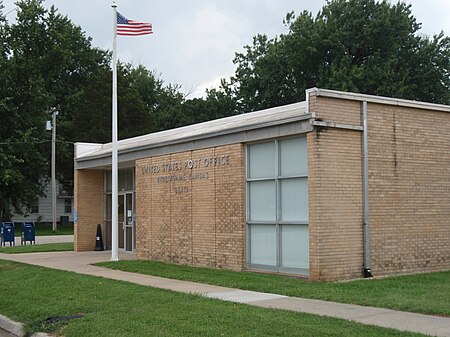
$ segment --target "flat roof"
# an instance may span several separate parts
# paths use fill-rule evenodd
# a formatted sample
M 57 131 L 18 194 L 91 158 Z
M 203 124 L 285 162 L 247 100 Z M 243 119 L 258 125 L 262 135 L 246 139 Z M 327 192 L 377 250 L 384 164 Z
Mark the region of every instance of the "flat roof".
M 304 121 L 308 121 L 311 115 L 307 113 L 306 101 L 282 106 L 228 117 L 168 130 L 117 141 L 119 162 L 141 158 L 150 155 L 160 155 L 166 153 L 165 151 L 158 151 L 154 149 L 170 146 L 171 152 L 175 152 L 192 149 L 229 144 L 235 142 L 257 140 L 254 136 L 249 137 L 246 133 L 253 130 L 262 130 L 272 127 Z M 112 149 L 112 143 L 101 144 L 87 143 L 76 143 L 75 161 L 78 168 L 82 168 L 109 165 Z M 221 141 L 207 141 L 221 137 Z M 240 133 L 242 137 L 229 137 Z M 174 145 L 185 145 L 175 149 Z M 193 142 L 203 145 L 192 146 Z M 304 128 L 303 132 L 310 131 Z M 133 152 L 137 155 L 129 155 Z
M 365 101 L 369 103 L 373 103 L 405 107 L 446 112 L 450 112 L 450 106 L 448 105 L 440 104 L 418 101 L 395 98 L 380 96 L 349 92 L 345 92 L 334 90 L 315 88 L 311 88 L 306 91 L 308 96 L 309 95 L 336 98 L 340 99 L 344 99 L 358 101 Z

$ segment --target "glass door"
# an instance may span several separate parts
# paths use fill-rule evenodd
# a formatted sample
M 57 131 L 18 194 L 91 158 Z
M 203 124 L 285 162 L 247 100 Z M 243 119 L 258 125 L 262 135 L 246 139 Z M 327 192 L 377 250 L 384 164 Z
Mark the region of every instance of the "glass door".
M 125 208 L 125 195 L 119 193 L 118 198 L 118 237 L 119 247 L 120 249 L 124 249 L 124 241 L 125 221 L 125 213 L 126 215 Z
M 133 193 L 126 193 L 124 196 L 125 200 L 124 211 L 125 211 L 124 226 L 124 236 L 125 250 L 131 252 L 135 250 L 135 228 L 133 200 Z
M 119 248 L 131 252 L 135 252 L 135 244 L 136 240 L 135 235 L 135 221 L 134 216 L 135 212 L 134 207 L 134 196 L 133 192 L 122 193 L 124 192 L 118 194 L 118 244 Z M 105 245 L 106 249 L 111 249 L 112 215 L 112 197 L 109 193 L 106 198 L 105 234 Z
M 135 213 L 134 172 L 134 168 L 127 168 L 125 169 L 120 169 L 118 173 L 118 247 L 123 250 L 133 252 L 136 250 L 136 234 Z M 106 249 L 112 249 L 112 171 L 107 171 L 104 176 L 105 196 L 104 228 L 105 246 Z

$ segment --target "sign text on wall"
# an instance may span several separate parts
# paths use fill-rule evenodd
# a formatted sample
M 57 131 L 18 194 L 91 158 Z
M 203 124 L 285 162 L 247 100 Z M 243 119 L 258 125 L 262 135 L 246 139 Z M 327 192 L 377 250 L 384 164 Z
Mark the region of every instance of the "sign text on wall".
M 162 183 L 179 182 L 192 181 L 205 179 L 209 179 L 209 173 L 204 171 L 202 172 L 193 172 L 194 170 L 201 169 L 224 166 L 230 165 L 230 155 L 218 155 L 220 156 L 206 157 L 181 161 L 176 161 L 167 163 L 151 165 L 144 165 L 142 168 L 142 175 L 156 175 L 156 183 Z M 190 192 L 188 186 L 178 186 L 173 188 L 173 192 L 176 194 L 181 194 Z

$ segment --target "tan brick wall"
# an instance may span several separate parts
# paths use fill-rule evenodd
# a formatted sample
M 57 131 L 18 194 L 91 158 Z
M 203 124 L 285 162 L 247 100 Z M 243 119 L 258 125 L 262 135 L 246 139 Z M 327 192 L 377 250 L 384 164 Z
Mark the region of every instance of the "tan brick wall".
M 361 112 L 360 102 L 356 101 L 344 100 L 326 97 L 314 97 L 311 103 L 315 103 L 313 107 L 316 110 L 310 110 L 316 112 L 316 118 L 324 121 L 337 123 L 351 125 L 361 125 Z
M 376 276 L 394 274 L 450 269 L 450 150 L 450 113 L 372 103 L 368 102 L 369 160 L 370 241 L 372 274 Z M 310 235 L 310 278 L 325 280 L 354 278 L 362 275 L 363 255 L 362 152 L 362 132 L 333 128 L 316 128 L 308 137 Z M 361 125 L 361 102 L 323 97 L 311 97 L 311 104 L 317 117 L 325 121 L 346 124 Z
M 216 223 L 216 178 L 213 167 L 209 166 L 204 172 L 208 173 L 208 179 L 198 179 L 195 183 L 191 184 L 192 198 L 192 230 L 195 234 L 192 238 L 192 264 L 202 266 L 217 267 L 216 237 L 217 228 Z M 202 158 L 214 157 L 214 148 L 195 151 L 193 157 Z
M 244 148 L 242 143 L 228 146 L 193 151 L 144 159 L 136 162 L 136 207 L 137 234 L 136 251 L 139 258 L 165 261 L 183 264 L 242 270 L 245 264 L 244 248 L 245 244 L 245 195 Z
M 223 166 L 215 166 L 214 171 L 215 178 L 216 226 L 216 263 L 217 267 L 238 270 L 243 270 L 245 263 L 245 172 L 244 146 L 240 144 L 215 148 L 215 157 L 230 156 L 230 164 Z
M 74 177 L 74 209 L 78 214 L 78 220 L 74 227 L 74 247 L 75 251 L 90 251 L 95 250 L 97 224 L 103 224 L 104 212 L 104 178 L 103 171 L 97 170 L 75 170 Z
M 362 250 L 362 177 L 361 154 L 361 134 L 356 131 L 329 129 L 321 129 L 308 134 L 309 206 L 310 260 L 310 279 L 315 280 L 326 280 L 356 278 L 361 276 L 363 259 Z
M 368 104 L 369 138 L 369 176 L 372 264 L 372 270 L 375 275 L 381 275 L 450 269 L 450 113 L 389 106 L 377 104 Z

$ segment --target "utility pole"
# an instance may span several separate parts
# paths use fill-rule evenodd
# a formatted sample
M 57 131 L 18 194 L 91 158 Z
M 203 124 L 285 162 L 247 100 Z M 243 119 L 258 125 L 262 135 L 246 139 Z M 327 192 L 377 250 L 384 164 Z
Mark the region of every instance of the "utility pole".
M 51 169 L 52 191 L 52 231 L 55 232 L 57 231 L 56 208 L 56 116 L 59 114 L 56 108 L 51 108 L 52 116 L 52 148 Z

